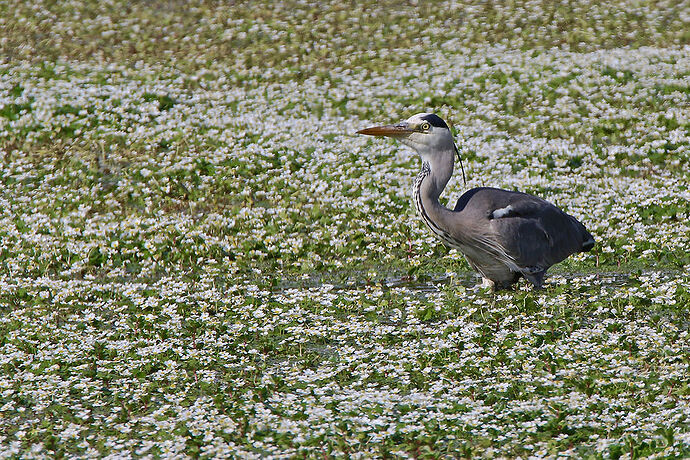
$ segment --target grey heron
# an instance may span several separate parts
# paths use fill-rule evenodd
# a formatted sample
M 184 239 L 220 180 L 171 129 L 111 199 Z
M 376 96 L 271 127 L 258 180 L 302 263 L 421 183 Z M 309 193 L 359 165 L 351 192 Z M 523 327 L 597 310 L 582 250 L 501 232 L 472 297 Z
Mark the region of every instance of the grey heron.
M 397 124 L 373 127 L 357 131 L 358 134 L 392 137 L 417 151 L 422 160 L 422 166 L 413 188 L 413 199 L 419 215 L 430 231 L 446 245 L 462 252 L 473 269 L 480 273 L 485 286 L 495 289 L 508 288 L 523 276 L 537 288 L 541 289 L 546 271 L 572 254 L 591 250 L 595 243 L 593 237 L 578 220 L 547 201 L 525 193 L 486 187 L 473 188 L 462 195 L 452 210 L 440 204 L 439 197 L 452 176 L 455 155 L 461 160 L 448 125 L 437 115 L 429 113 L 419 113 Z

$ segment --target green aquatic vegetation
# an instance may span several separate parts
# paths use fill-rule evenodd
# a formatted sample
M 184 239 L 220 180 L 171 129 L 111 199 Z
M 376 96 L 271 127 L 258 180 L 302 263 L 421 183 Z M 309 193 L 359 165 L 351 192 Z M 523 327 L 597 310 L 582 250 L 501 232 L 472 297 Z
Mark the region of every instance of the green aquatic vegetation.
M 478 2 L 387 3 L 373 7 L 340 2 L 127 4 L 119 2 L 0 2 L 0 426 L 0 457 L 202 457 L 253 458 L 334 457 L 685 458 L 689 456 L 688 314 L 690 114 L 687 15 L 679 2 L 490 3 Z M 434 111 L 450 121 L 467 174 L 467 185 L 456 175 L 442 199 L 452 204 L 467 187 L 495 186 L 538 194 L 578 217 L 596 237 L 597 247 L 551 268 L 544 291 L 531 291 L 525 283 L 495 295 L 482 290 L 462 254 L 439 245 L 415 216 L 409 193 L 419 166 L 414 155 L 394 143 L 375 143 L 352 134 L 362 127 L 399 120 L 421 111 Z

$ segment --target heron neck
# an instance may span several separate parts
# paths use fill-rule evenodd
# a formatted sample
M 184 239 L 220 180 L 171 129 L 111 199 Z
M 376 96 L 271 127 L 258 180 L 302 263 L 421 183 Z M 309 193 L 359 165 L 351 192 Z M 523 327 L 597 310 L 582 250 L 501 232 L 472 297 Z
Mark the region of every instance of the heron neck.
M 413 198 L 418 213 L 428 228 L 435 234 L 444 241 L 449 240 L 448 223 L 449 216 L 453 212 L 439 202 L 439 198 L 452 175 L 453 167 L 454 151 L 444 154 L 436 154 L 432 157 L 423 159 L 422 168 L 415 182 L 413 192 Z
M 420 175 L 420 191 L 423 199 L 433 205 L 443 207 L 439 202 L 439 198 L 453 174 L 454 166 L 454 151 L 450 151 L 441 153 L 438 152 L 431 156 L 423 158 L 423 166 Z M 424 173 L 427 168 L 428 172 Z

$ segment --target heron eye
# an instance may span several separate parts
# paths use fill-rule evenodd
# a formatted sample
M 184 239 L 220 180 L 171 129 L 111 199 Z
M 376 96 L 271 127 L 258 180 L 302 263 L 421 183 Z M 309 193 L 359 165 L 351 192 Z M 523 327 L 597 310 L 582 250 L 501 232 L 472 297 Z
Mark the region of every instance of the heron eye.
M 426 131 L 428 131 L 430 128 L 430 124 L 427 122 L 423 122 L 420 126 L 421 130 Z

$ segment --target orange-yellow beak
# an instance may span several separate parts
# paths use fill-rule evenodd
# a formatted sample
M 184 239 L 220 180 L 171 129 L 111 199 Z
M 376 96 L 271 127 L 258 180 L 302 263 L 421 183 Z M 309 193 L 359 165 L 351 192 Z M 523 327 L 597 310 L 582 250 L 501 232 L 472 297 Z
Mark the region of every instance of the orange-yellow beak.
M 369 135 L 374 136 L 399 137 L 403 137 L 415 131 L 409 128 L 406 123 L 401 123 L 394 125 L 388 125 L 373 127 L 368 128 L 357 131 L 357 134 Z

